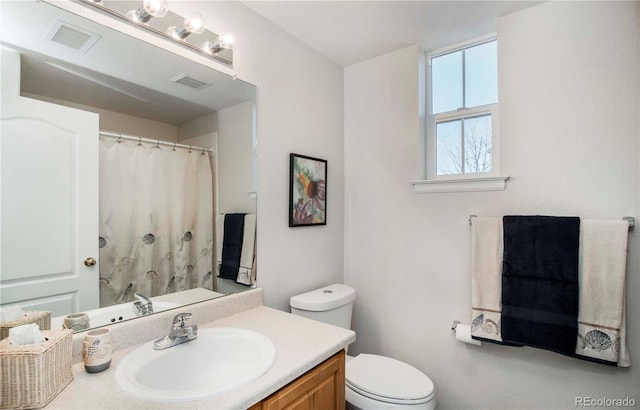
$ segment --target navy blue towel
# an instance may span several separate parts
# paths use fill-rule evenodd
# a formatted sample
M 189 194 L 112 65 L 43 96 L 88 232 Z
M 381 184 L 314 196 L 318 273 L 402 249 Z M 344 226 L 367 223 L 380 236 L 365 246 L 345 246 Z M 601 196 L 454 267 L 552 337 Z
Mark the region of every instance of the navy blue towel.
M 504 216 L 503 221 L 504 245 L 502 281 L 502 337 L 504 342 L 532 346 L 568 355 L 574 356 L 577 337 L 578 293 L 578 271 L 580 218 L 574 217 L 523 216 Z
M 220 278 L 236 280 L 239 272 L 243 241 L 244 225 L 245 213 L 234 213 L 232 214 L 226 214 L 224 220 L 224 234 L 222 247 L 221 264 L 219 274 Z

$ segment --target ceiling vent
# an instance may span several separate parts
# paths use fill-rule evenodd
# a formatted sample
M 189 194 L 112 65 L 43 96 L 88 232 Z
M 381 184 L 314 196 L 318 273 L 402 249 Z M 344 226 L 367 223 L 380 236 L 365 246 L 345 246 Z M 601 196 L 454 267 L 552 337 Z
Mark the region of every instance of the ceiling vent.
M 187 74 L 181 74 L 177 76 L 170 79 L 172 81 L 194 89 L 201 89 L 211 85 L 211 83 L 207 83 L 192 77 Z
M 100 39 L 100 36 L 96 34 L 77 27 L 65 22 L 58 20 L 56 20 L 53 25 L 47 36 L 47 40 L 66 46 L 79 51 L 86 54 L 92 46 Z

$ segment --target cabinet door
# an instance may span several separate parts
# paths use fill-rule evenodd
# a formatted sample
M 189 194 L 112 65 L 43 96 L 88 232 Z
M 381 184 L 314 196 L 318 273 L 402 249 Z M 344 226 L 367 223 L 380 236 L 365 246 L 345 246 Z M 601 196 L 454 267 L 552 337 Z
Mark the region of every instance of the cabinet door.
M 251 409 L 274 410 L 345 410 L 345 352 L 341 351 L 263 401 Z

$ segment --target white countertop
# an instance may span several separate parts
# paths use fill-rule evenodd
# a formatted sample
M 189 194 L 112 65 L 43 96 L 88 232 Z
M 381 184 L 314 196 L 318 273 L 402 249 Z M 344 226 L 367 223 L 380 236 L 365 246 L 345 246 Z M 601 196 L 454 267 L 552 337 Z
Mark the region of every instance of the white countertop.
M 225 296 L 225 294 L 202 288 L 195 288 L 149 298 L 154 301 L 158 301 L 178 303 L 184 305 L 186 305 Z
M 270 338 L 276 347 L 276 358 L 274 364 L 266 374 L 252 383 L 227 393 L 195 401 L 167 403 L 145 401 L 133 397 L 120 390 L 115 381 L 115 369 L 126 354 L 138 346 L 134 346 L 114 352 L 110 368 L 100 373 L 92 374 L 86 373 L 82 362 L 73 365 L 74 380 L 45 408 L 50 409 L 246 409 L 297 378 L 354 341 L 356 336 L 353 331 L 329 325 L 263 306 L 260 306 L 206 323 L 197 323 L 200 328 L 213 327 L 235 327 L 253 330 Z

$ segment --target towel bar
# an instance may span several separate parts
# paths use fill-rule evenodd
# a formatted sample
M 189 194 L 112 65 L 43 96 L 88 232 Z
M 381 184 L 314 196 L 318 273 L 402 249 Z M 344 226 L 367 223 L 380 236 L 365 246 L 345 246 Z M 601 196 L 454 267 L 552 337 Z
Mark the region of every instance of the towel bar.
M 635 219 L 634 217 L 626 216 L 622 218 L 622 219 L 627 221 L 629 225 L 629 231 L 633 231 L 635 226 Z M 473 217 L 474 218 L 478 216 L 474 214 L 470 214 L 472 215 L 469 215 L 468 220 L 469 225 L 471 225 Z

